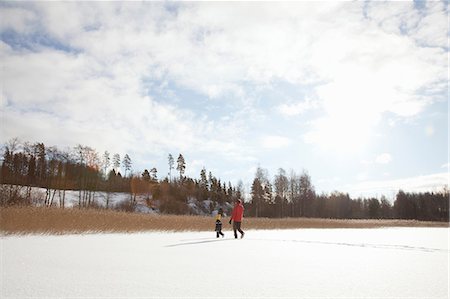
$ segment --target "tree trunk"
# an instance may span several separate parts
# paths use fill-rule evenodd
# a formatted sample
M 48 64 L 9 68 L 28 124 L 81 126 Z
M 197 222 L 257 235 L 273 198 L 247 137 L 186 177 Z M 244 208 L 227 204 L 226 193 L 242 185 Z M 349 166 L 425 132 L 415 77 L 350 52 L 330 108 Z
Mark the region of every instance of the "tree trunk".
M 54 198 L 56 193 L 56 189 L 54 189 L 53 194 L 51 197 L 51 199 L 49 203 L 50 208 L 53 204 Z

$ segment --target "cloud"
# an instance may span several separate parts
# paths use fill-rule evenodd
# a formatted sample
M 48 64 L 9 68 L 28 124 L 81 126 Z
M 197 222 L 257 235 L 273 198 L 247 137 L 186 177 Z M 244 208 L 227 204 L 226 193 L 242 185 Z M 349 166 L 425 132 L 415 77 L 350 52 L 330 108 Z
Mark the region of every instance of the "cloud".
M 387 153 L 384 153 L 380 154 L 373 159 L 367 160 L 361 160 L 361 164 L 365 166 L 370 166 L 376 164 L 389 164 L 392 162 L 392 158 L 391 154 Z
M 289 117 L 301 115 L 309 110 L 318 108 L 318 103 L 308 98 L 303 101 L 299 101 L 294 103 L 286 104 L 287 103 L 282 104 L 277 107 L 278 112 L 283 115 Z
M 379 195 L 391 196 L 400 190 L 407 192 L 440 192 L 446 185 L 448 188 L 448 183 L 450 179 L 449 173 L 436 173 L 434 174 L 391 180 L 384 180 L 366 181 L 346 186 L 346 188 L 353 197 L 362 196 L 381 196 Z
M 159 79 L 170 68 L 171 74 L 185 63 L 176 57 L 187 59 L 183 50 L 190 45 L 182 29 L 157 33 L 159 20 L 146 21 L 147 12 L 152 13 L 154 9 L 143 12 L 139 9 L 149 7 L 132 4 L 88 4 L 37 3 L 20 10 L 21 14 L 8 10 L 1 13 L 16 13 L 15 17 L 24 21 L 11 25 L 19 33 L 23 32 L 22 23 L 27 23 L 30 15 L 40 15 L 42 19 L 34 19 L 34 35 L 48 34 L 50 44 L 43 45 L 37 39 L 30 48 L 13 48 L 4 41 L 0 41 L 0 56 L 2 60 L 2 115 L 8 115 L 8 126 L 3 131 L 2 138 L 6 139 L 17 136 L 33 140 L 37 137 L 49 144 L 69 144 L 84 143 L 101 150 L 106 149 L 123 153 L 131 149 L 138 156 L 147 151 L 159 154 L 172 150 L 187 152 L 207 150 L 228 157 L 247 159 L 244 146 L 238 146 L 240 129 L 237 121 L 230 125 L 213 122 L 195 112 L 157 101 L 148 93 L 152 88 L 145 85 L 144 78 Z M 171 24 L 171 17 L 164 19 L 169 13 L 161 6 L 155 5 L 158 17 Z M 150 26 L 143 32 L 140 27 L 145 25 Z M 176 43 L 182 48 L 173 47 Z
M 264 84 L 276 79 L 281 79 L 291 83 L 329 82 L 319 90 L 324 99 L 337 88 L 347 90 L 348 85 L 357 87 L 362 82 L 368 82 L 372 79 L 377 79 L 372 86 L 382 78 L 387 79 L 380 83 L 402 80 L 416 85 L 417 80 L 411 80 L 410 73 L 403 70 L 403 76 L 397 76 L 397 68 L 423 66 L 428 70 L 428 65 L 417 65 L 433 55 L 425 50 L 417 57 L 419 47 L 410 44 L 410 39 L 404 36 L 383 33 L 376 20 L 372 22 L 362 21 L 363 4 L 295 3 L 275 5 L 267 3 L 220 3 L 178 4 L 174 13 L 157 3 L 37 3 L 28 12 L 40 14 L 41 18 L 38 28 L 44 28 L 51 37 L 92 57 L 97 61 L 111 65 L 125 58 L 131 63 L 130 68 L 137 73 L 144 71 L 150 76 L 164 76 L 182 85 L 212 97 L 218 97 L 227 92 L 242 94 L 246 81 Z M 386 4 L 391 8 L 403 11 L 413 10 L 412 5 Z M 367 77 L 369 70 L 379 69 L 379 74 L 373 78 Z M 401 55 L 412 53 L 399 60 Z M 360 97 L 359 92 L 352 96 Z M 370 86 L 366 83 L 362 89 Z
M 22 33 L 29 33 L 32 29 L 32 24 L 37 21 L 37 16 L 31 11 L 23 8 L 17 7 L 2 7 L 1 10 L 1 14 L 2 22 L 0 22 L 0 31 L 14 30 L 14 31 Z
M 2 20 L 0 48 L 2 93 L 1 113 L 8 116 L 8 127 L 2 131 L 2 139 L 18 136 L 43 136 L 50 143 L 85 143 L 96 148 L 122 152 L 132 149 L 142 157 L 148 152 L 161 154 L 169 150 L 212 153 L 226 159 L 253 162 L 258 145 L 272 149 L 289 146 L 290 142 L 287 138 L 270 134 L 254 144 L 248 143 L 251 128 L 249 112 L 259 110 L 254 107 L 264 95 L 258 89 L 278 81 L 300 86 L 308 86 L 302 101 L 280 98 L 274 105 L 282 115 L 300 117 L 312 110 L 320 110 L 307 125 L 308 131 L 303 136 L 305 142 L 353 150 L 365 145 L 385 113 L 407 118 L 418 114 L 434 100 L 425 93 L 426 89 L 445 90 L 447 52 L 442 47 L 442 32 L 447 32 L 442 17 L 444 9 L 442 4 L 427 4 L 423 12 L 417 11 L 412 3 L 319 3 L 305 2 L 283 3 L 219 2 L 166 4 L 159 2 L 105 2 L 57 3 L 39 2 L 35 3 L 11 3 L 0 7 Z M 160 94 L 177 94 L 177 88 L 188 90 L 212 102 L 230 105 L 229 120 L 214 120 L 202 110 L 165 102 L 159 98 Z M 179 102 L 188 101 L 180 96 Z
M 437 88 L 444 92 L 442 84 L 445 80 L 446 72 L 446 51 L 439 47 L 422 47 L 412 35 L 404 34 L 401 29 L 404 23 L 400 22 L 389 25 L 396 27 L 397 31 L 390 30 L 386 33 L 385 22 L 379 20 L 380 17 L 371 18 L 370 4 L 368 10 L 369 19 L 361 21 L 359 12 L 349 13 L 346 26 L 336 21 L 335 28 L 323 31 L 320 38 L 317 38 L 310 48 L 312 50 L 311 59 L 312 68 L 322 77 L 325 83 L 317 86 L 315 90 L 323 108 L 323 116 L 311 123 L 310 131 L 303 136 L 306 143 L 316 143 L 328 148 L 333 146 L 338 147 L 344 142 L 356 142 L 360 144 L 368 140 L 365 136 L 371 136 L 385 113 L 392 113 L 400 117 L 407 118 L 419 114 L 433 99 L 424 96 L 422 92 L 427 89 L 432 90 Z M 394 3 L 383 3 L 382 8 L 389 14 L 391 7 L 407 16 L 414 13 L 414 6 Z M 446 32 L 446 27 L 439 21 L 433 28 L 434 32 Z M 417 30 L 422 24 L 418 15 L 418 23 L 414 25 Z
M 292 141 L 288 138 L 281 136 L 275 136 L 271 135 L 273 136 L 264 136 L 261 140 L 261 146 L 266 149 L 277 149 L 286 147 L 290 145 Z
M 388 153 L 384 153 L 379 155 L 378 155 L 375 160 L 375 163 L 382 164 L 389 164 L 392 160 L 392 156 Z

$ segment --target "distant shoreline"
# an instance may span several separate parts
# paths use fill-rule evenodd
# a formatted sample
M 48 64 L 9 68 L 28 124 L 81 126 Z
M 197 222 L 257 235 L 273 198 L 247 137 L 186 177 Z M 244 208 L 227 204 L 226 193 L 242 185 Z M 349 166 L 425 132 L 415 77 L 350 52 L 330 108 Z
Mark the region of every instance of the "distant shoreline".
M 0 209 L 0 235 L 44 234 L 55 234 L 100 233 L 125 233 L 155 231 L 167 231 L 171 232 L 184 231 L 209 231 L 214 232 L 214 218 L 206 216 L 172 215 L 155 215 L 121 212 L 109 210 L 93 209 L 82 210 L 77 209 L 37 208 L 27 207 L 8 207 Z M 335 228 L 371 228 L 394 227 L 449 227 L 449 222 L 440 222 L 394 219 L 331 219 L 309 218 L 245 218 L 243 222 L 243 229 L 259 229 L 263 230 L 280 229 L 322 228 L 326 229 Z M 228 223 L 228 218 L 224 218 L 223 224 L 225 232 L 232 229 Z

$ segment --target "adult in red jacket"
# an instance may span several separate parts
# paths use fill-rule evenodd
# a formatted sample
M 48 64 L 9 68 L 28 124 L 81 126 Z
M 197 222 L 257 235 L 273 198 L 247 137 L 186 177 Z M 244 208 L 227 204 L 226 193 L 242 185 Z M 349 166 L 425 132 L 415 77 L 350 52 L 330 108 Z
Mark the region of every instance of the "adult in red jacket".
M 244 208 L 241 200 L 239 198 L 236 202 L 231 215 L 231 219 L 229 221 L 230 225 L 233 220 L 233 225 L 234 235 L 236 239 L 237 237 L 237 231 L 239 231 L 242 239 L 244 236 L 244 231 L 242 231 L 241 227 L 241 223 L 243 218 Z

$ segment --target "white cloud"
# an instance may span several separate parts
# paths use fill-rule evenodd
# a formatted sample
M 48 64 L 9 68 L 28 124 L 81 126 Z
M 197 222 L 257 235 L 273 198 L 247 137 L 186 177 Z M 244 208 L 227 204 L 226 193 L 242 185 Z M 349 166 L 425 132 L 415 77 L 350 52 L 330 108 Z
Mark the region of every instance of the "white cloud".
M 235 2 L 177 3 L 167 10 L 165 3 L 109 2 L 56 3 L 40 2 L 0 8 L 3 29 L 26 34 L 20 37 L 26 39 L 36 34 L 47 41 L 30 40 L 26 50 L 0 43 L 2 95 L 1 112 L 8 115 L 8 127 L 1 138 L 5 139 L 19 135 L 46 136 L 52 145 L 58 140 L 86 143 L 99 149 L 115 147 L 121 151 L 132 148 L 142 153 L 149 151 L 161 153 L 169 149 L 212 152 L 226 158 L 241 161 L 253 161 L 257 146 L 248 144 L 247 122 L 255 86 L 269 85 L 276 80 L 295 85 L 310 86 L 311 97 L 303 101 L 278 103 L 278 112 L 288 116 L 301 115 L 312 109 L 323 108 L 323 113 L 309 123 L 309 130 L 304 136 L 306 142 L 351 150 L 360 148 L 370 139 L 374 128 L 386 112 L 401 117 L 410 117 L 419 114 L 432 100 L 418 93 L 425 88 L 443 89 L 439 82 L 446 80 L 446 52 L 441 47 L 442 39 L 440 33 L 446 31 L 442 19 L 442 4 L 429 4 L 425 14 L 419 14 L 412 3 L 367 4 L 367 19 L 363 18 L 365 3 L 261 3 Z M 230 119 L 213 121 L 199 112 L 161 102 L 152 92 L 171 93 L 171 85 L 188 89 L 214 99 L 226 96 L 228 101 L 235 101 L 236 110 L 247 108 Z M 265 148 L 287 147 L 290 143 L 288 138 L 272 135 L 258 141 Z M 126 140 L 118 145 L 116 140 Z
M 32 11 L 22 8 L 18 7 L 3 7 L 0 11 L 0 17 L 2 20 L 0 23 L 0 31 L 13 30 L 17 32 L 24 33 L 29 33 L 32 29 L 33 23 L 37 21 L 36 16 Z
M 433 47 L 439 47 L 443 48 L 447 47 L 447 30 L 448 22 L 445 1 L 433 1 L 423 2 L 423 8 L 416 10 L 414 2 L 396 2 L 396 4 L 376 1 L 367 3 L 368 8 L 367 11 L 368 18 L 376 23 L 381 29 L 390 34 L 405 34 L 411 37 L 418 43 Z
M 440 192 L 446 185 L 448 188 L 448 183 L 450 179 L 449 173 L 435 173 L 437 174 L 424 175 L 413 177 L 389 180 L 384 180 L 366 181 L 346 186 L 346 188 L 353 197 L 362 196 L 378 196 L 382 195 L 389 196 L 393 196 L 400 190 L 407 192 Z
M 290 145 L 291 144 L 291 140 L 289 138 L 281 136 L 275 136 L 271 135 L 273 136 L 264 136 L 261 140 L 261 145 L 263 148 L 270 149 L 277 149 L 286 147 Z
M 365 20 L 361 22 L 360 13 L 348 14 L 347 27 L 337 21 L 334 29 L 325 30 L 312 46 L 311 64 L 326 82 L 315 89 L 322 102 L 324 114 L 320 119 L 312 123 L 311 130 L 304 136 L 306 142 L 319 144 L 327 148 L 341 146 L 343 142 L 364 143 L 387 111 L 401 117 L 409 117 L 417 115 L 430 103 L 431 99 L 421 96 L 420 89 L 433 89 L 446 79 L 446 51 L 440 48 L 424 48 L 417 44 L 415 38 L 404 34 L 399 30 L 403 23 L 398 23 L 398 32 L 386 32 L 378 20 Z M 383 9 L 389 14 L 391 7 L 404 11 L 407 16 L 414 8 L 410 5 L 391 3 L 383 3 Z M 447 28 L 440 23 L 436 23 L 434 30 L 445 32 Z M 371 11 L 369 6 L 369 17 Z
M 40 3 L 35 5 L 42 18 L 42 24 L 52 36 L 109 66 L 125 58 L 130 63 L 128 70 L 137 74 L 164 75 L 180 84 L 212 97 L 217 97 L 226 92 L 241 94 L 244 82 L 266 83 L 277 78 L 293 83 L 327 82 L 319 91 L 326 102 L 331 101 L 330 95 L 339 90 L 335 97 L 344 100 L 350 97 L 353 105 L 364 95 L 379 101 L 381 96 L 395 96 L 394 104 L 382 110 L 405 111 L 405 96 L 401 96 L 426 83 L 442 68 L 430 72 L 431 61 L 426 61 L 440 54 L 426 49 L 422 51 L 405 36 L 384 33 L 375 22 L 361 21 L 363 4 L 295 3 L 274 5 L 270 3 L 218 3 L 178 4 L 177 14 L 170 13 L 159 3 L 80 3 Z M 387 4 L 391 8 L 399 10 L 412 10 L 411 5 Z M 355 92 L 348 94 L 352 87 L 360 88 Z M 412 114 L 421 108 L 408 108 Z M 373 97 L 372 92 L 379 90 Z M 357 110 L 365 105 L 358 105 Z M 413 76 L 424 78 L 419 80 Z
M 412 31 L 413 36 L 418 42 L 427 46 L 436 47 L 440 47 L 444 48 L 448 47 L 448 30 L 443 29 L 448 27 L 448 12 L 445 10 L 448 9 L 448 3 L 444 1 L 431 1 L 429 2 L 425 2 L 426 12 L 417 27 L 415 27 Z
M 382 164 L 389 164 L 392 160 L 392 156 L 388 153 L 384 153 L 379 155 L 378 155 L 375 160 L 375 163 Z
M 378 155 L 373 159 L 368 159 L 370 160 L 365 159 L 361 160 L 360 163 L 365 166 L 370 166 L 376 164 L 388 164 L 392 162 L 392 158 L 391 154 L 387 153 L 382 153 Z
M 367 180 L 369 175 L 368 174 L 367 172 L 362 172 L 358 174 L 356 178 L 358 182 L 359 181 L 363 181 Z
M 299 101 L 294 103 L 286 104 L 287 103 L 282 104 L 277 107 L 278 112 L 286 116 L 297 116 L 302 114 L 306 112 L 311 109 L 317 109 L 319 105 L 318 104 L 318 103 L 308 98 L 303 101 Z

